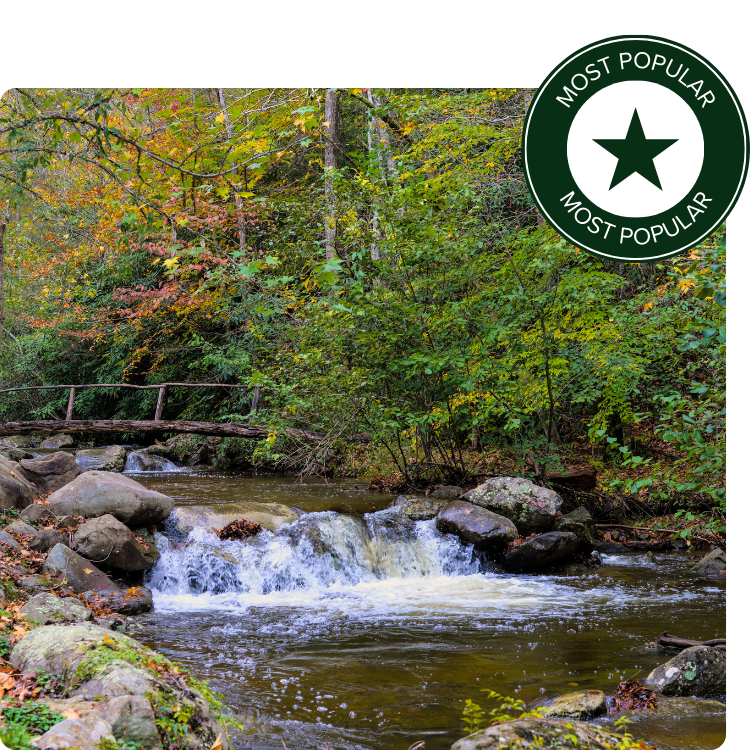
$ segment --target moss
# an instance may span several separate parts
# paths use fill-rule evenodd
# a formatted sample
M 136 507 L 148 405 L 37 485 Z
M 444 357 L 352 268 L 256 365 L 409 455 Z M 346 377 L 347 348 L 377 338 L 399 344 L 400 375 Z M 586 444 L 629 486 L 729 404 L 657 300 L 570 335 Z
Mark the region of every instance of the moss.
M 204 718 L 197 699 L 202 698 L 222 726 L 232 725 L 242 728 L 239 724 L 225 715 L 221 697 L 213 693 L 206 682 L 200 682 L 165 657 L 151 651 L 131 640 L 121 640 L 105 636 L 104 640 L 89 646 L 87 654 L 76 670 L 69 688 L 68 692 L 101 673 L 102 668 L 117 662 L 125 662 L 154 674 L 155 692 L 145 693 L 153 708 L 157 725 L 164 747 L 170 750 L 179 750 L 184 747 L 188 734 L 194 734 L 206 740 L 208 748 L 213 742 L 213 736 L 203 737 L 206 730 L 203 726 Z

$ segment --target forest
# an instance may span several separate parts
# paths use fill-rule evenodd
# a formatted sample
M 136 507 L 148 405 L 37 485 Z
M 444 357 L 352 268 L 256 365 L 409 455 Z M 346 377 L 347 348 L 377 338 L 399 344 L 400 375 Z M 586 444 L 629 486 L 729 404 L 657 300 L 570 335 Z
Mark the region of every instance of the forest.
M 625 264 L 598 259 L 562 240 L 538 213 L 525 184 L 521 156 L 523 118 L 534 91 L 521 89 L 12 89 L 1 98 L 0 127 L 0 388 L 55 384 L 176 382 L 248 385 L 244 388 L 170 388 L 163 418 L 264 425 L 265 439 L 222 438 L 215 461 L 220 466 L 324 476 L 358 476 L 388 488 L 423 489 L 444 483 L 473 484 L 498 471 L 547 483 L 577 467 L 596 474 L 596 487 L 580 493 L 582 502 L 600 519 L 665 518 L 686 537 L 725 531 L 725 239 L 722 231 L 682 256 L 655 263 Z M 76 419 L 152 419 L 159 390 L 81 389 L 75 403 Z M 27 390 L 1 394 L 0 422 L 65 418 L 68 391 Z M 289 437 L 294 429 L 324 433 L 313 445 Z

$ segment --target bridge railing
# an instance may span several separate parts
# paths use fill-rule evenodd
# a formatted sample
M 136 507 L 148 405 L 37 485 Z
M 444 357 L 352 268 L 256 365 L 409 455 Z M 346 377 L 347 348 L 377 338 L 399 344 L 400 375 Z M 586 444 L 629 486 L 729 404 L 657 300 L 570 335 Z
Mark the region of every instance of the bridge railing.
M 0 390 L 0 394 L 14 392 L 36 390 L 69 390 L 69 395 L 66 414 L 66 421 L 73 420 L 75 395 L 79 390 L 97 388 L 121 388 L 137 390 L 159 390 L 154 420 L 160 422 L 166 398 L 167 388 L 171 387 L 206 388 L 254 388 L 251 412 L 257 411 L 260 394 L 260 387 L 242 384 L 198 383 L 166 382 L 159 384 L 141 386 L 132 384 L 91 384 L 32 386 L 17 387 Z

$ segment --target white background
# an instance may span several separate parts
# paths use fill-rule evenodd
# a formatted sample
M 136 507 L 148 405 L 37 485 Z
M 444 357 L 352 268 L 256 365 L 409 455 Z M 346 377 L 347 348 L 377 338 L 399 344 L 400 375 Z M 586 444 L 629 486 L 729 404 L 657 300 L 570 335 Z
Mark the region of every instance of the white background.
M 384 0 L 356 3 L 296 2 L 157 2 L 3 2 L 0 31 L 0 92 L 13 86 L 42 87 L 168 86 L 509 87 L 537 87 L 561 60 L 587 44 L 613 35 L 650 34 L 681 42 L 707 58 L 730 82 L 747 112 L 750 108 L 750 76 L 747 61 L 747 26 L 740 1 L 715 0 L 710 3 L 630 0 L 622 3 L 530 0 L 511 2 L 416 2 Z M 729 460 L 728 491 L 730 514 L 728 631 L 730 654 L 727 749 L 745 750 L 747 746 L 747 712 L 742 703 L 749 695 L 750 649 L 742 644 L 746 635 L 748 556 L 740 535 L 750 533 L 750 481 L 743 470 L 750 445 L 750 380 L 746 332 L 750 316 L 750 294 L 741 290 L 750 283 L 750 191 L 747 185 L 728 222 L 729 282 Z M 669 611 L 665 611 L 665 629 L 671 625 Z

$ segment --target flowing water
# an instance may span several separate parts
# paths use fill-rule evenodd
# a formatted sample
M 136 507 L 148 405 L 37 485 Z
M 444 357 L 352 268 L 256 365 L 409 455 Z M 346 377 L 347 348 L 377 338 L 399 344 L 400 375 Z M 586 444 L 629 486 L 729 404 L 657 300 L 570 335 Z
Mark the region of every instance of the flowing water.
M 534 705 L 575 689 L 613 690 L 620 679 L 641 678 L 669 657 L 647 645 L 662 630 L 701 640 L 724 635 L 724 584 L 687 577 L 688 556 L 659 554 L 655 565 L 639 554 L 606 557 L 604 567 L 581 576 L 488 574 L 481 571 L 471 549 L 436 531 L 434 521 L 408 522 L 387 508 L 394 497 L 353 491 L 319 482 L 300 485 L 285 478 L 196 476 L 185 474 L 138 476 L 139 481 L 175 497 L 178 505 L 205 505 L 244 501 L 282 502 L 308 512 L 301 520 L 276 532 L 264 531 L 248 542 L 225 542 L 198 528 L 184 545 L 160 538 L 162 557 L 151 576 L 156 611 L 145 618 L 145 642 L 184 664 L 223 695 L 245 728 L 233 734 L 236 748 L 318 750 L 329 743 L 332 750 L 406 750 L 415 740 L 426 740 L 425 750 L 447 750 L 461 735 L 461 709 L 466 698 L 486 704 L 481 689 L 492 689 Z M 678 718 L 640 714 L 630 731 L 665 750 L 718 748 L 724 737 L 724 715 L 697 712 Z

